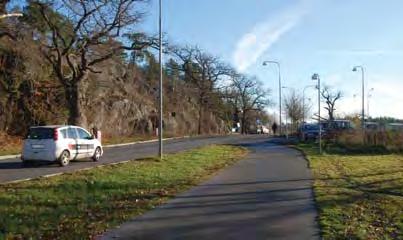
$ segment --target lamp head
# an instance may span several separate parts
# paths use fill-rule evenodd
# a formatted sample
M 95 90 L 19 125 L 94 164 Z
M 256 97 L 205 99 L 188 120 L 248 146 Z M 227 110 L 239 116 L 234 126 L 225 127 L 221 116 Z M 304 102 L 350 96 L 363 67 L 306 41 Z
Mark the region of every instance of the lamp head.
M 312 80 L 318 80 L 319 79 L 319 75 L 316 73 L 312 75 Z
M 355 72 L 358 71 L 359 68 L 361 68 L 361 66 L 356 66 L 351 70 Z
M 264 61 L 262 65 L 265 66 L 267 66 L 267 61 Z

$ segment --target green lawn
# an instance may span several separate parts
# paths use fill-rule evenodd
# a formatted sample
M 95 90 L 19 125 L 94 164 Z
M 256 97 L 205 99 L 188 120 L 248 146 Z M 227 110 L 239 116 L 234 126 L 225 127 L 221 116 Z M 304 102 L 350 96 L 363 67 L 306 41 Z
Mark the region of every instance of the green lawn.
M 395 154 L 372 155 L 358 154 L 330 154 L 318 155 L 316 149 L 309 145 L 300 144 L 299 146 L 306 154 L 313 172 L 315 179 L 314 187 L 316 200 L 319 208 L 320 222 L 324 239 L 403 239 L 403 156 Z
M 210 146 L 203 148 L 170 155 L 161 161 L 154 159 L 145 159 L 99 168 L 53 177 L 6 185 L 0 185 L 0 238 L 13 239 L 90 239 L 94 236 L 131 218 L 153 208 L 171 198 L 177 193 L 185 190 L 198 183 L 219 169 L 233 163 L 248 153 L 244 148 L 229 146 Z

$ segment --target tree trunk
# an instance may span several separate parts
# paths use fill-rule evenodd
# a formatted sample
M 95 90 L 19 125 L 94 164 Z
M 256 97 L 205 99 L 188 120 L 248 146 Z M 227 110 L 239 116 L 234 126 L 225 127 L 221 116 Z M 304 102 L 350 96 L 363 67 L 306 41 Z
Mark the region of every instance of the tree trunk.
M 242 134 L 246 134 L 246 113 L 244 110 L 242 113 L 242 119 L 241 128 L 241 132 Z
M 66 98 L 68 106 L 69 111 L 68 124 L 86 127 L 87 124 L 83 109 L 81 102 L 82 97 L 82 93 L 80 90 L 79 83 L 74 83 L 74 84 L 66 89 Z
M 200 101 L 199 112 L 198 127 L 198 135 L 201 135 L 201 130 L 202 120 L 202 116 L 203 108 L 202 101 Z
M 9 1 L 10 0 L 3 0 L 0 4 L 0 14 L 5 14 L 6 12 L 6 6 Z
M 16 99 L 15 99 L 13 94 L 11 92 L 9 96 L 7 99 L 6 109 L 8 109 L 5 112 L 5 122 L 4 126 L 3 131 L 8 132 L 9 129 L 8 129 L 11 124 L 13 117 L 14 111 L 14 107 Z

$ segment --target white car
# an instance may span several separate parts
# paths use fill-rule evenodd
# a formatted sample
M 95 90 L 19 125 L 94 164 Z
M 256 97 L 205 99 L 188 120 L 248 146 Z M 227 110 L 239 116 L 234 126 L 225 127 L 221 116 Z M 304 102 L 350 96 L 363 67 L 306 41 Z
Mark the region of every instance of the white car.
M 103 154 L 103 149 L 99 140 L 95 138 L 86 130 L 80 127 L 74 126 L 40 126 L 36 127 L 31 127 L 27 136 L 24 142 L 21 156 L 21 160 L 25 163 L 37 160 L 40 161 L 57 161 L 62 166 L 67 166 L 71 160 L 87 158 L 92 158 L 93 161 L 98 161 Z

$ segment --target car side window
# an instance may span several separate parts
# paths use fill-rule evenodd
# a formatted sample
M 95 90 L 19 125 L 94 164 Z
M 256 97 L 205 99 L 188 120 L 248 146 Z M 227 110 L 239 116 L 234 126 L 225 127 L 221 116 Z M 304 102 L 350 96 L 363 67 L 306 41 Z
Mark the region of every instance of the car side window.
M 77 138 L 77 133 L 75 128 L 68 128 L 67 132 L 68 136 L 68 138 L 73 139 L 77 139 L 78 137 Z
M 61 135 L 62 135 L 64 139 L 68 138 L 68 136 L 67 129 L 62 129 L 61 131 L 60 129 Z
M 91 135 L 84 130 L 80 128 L 77 128 L 78 136 L 79 139 L 90 139 L 91 137 Z

